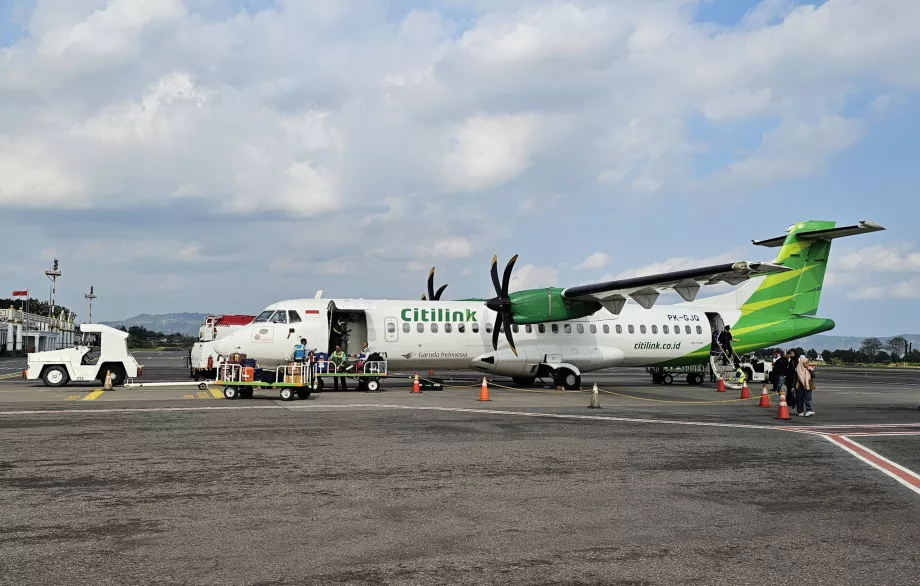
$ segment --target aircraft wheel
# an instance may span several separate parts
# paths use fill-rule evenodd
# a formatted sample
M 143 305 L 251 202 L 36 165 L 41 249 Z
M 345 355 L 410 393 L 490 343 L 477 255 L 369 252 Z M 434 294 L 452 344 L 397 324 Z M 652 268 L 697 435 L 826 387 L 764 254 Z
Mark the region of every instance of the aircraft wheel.
M 236 388 L 231 386 L 224 387 L 223 393 L 226 399 L 232 400 L 238 398 L 239 394 Z
M 556 386 L 561 386 L 567 390 L 575 390 L 580 389 L 581 377 L 568 369 L 559 369 L 554 377 Z
M 293 399 L 294 393 L 293 389 L 289 388 L 282 388 L 280 392 L 280 396 L 282 400 L 289 401 Z

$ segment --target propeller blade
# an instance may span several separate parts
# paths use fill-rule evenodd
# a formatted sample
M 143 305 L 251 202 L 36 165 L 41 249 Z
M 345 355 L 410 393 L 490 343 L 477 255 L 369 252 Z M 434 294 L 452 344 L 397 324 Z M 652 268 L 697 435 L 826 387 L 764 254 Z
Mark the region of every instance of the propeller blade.
M 492 338 L 493 349 L 497 351 L 498 340 L 502 323 L 503 314 L 499 311 L 496 315 L 496 319 L 495 323 L 493 327 Z
M 436 300 L 434 292 L 433 281 L 434 279 L 435 267 L 432 267 L 429 273 L 427 282 L 428 292 L 428 298 L 432 300 L 432 301 Z
M 511 259 L 506 266 L 503 276 L 501 293 L 499 294 L 503 297 L 508 297 L 508 288 L 513 267 L 519 255 L 515 255 Z
M 506 338 L 513 353 L 517 356 L 518 354 L 516 350 L 512 335 L 511 320 L 512 316 L 510 314 L 504 319 L 507 323 L 505 330 Z
M 434 300 L 439 301 L 443 292 L 446 288 L 447 284 L 441 286 L 438 290 L 435 295 Z
M 495 291 L 497 296 L 501 296 L 500 284 L 499 283 L 497 269 L 497 255 L 494 255 L 492 260 L 491 267 L 491 276 Z

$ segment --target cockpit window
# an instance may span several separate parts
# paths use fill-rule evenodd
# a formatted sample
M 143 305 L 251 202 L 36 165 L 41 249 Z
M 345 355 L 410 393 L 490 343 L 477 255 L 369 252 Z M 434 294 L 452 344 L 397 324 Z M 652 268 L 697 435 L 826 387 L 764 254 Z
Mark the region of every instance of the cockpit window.
M 271 323 L 275 323 L 286 324 L 287 322 L 287 318 L 286 311 L 280 310 L 275 312 L 271 319 L 270 318 Z
M 301 323 L 302 321 L 299 315 L 296 311 L 292 310 L 288 310 L 289 322 L 290 323 Z
M 262 323 L 267 322 L 269 318 L 274 312 L 273 310 L 266 310 L 259 314 L 252 323 Z

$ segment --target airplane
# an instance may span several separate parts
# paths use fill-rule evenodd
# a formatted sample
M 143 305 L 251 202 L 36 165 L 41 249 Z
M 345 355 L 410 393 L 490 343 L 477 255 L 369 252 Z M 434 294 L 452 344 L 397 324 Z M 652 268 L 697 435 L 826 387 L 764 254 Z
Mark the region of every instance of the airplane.
M 497 258 L 492 258 L 491 277 L 496 296 L 489 299 L 441 300 L 445 285 L 435 292 L 433 286 L 434 269 L 428 275 L 428 293 L 418 300 L 321 299 L 319 293 L 313 298 L 284 300 L 267 306 L 252 322 L 217 342 L 214 350 L 223 355 L 243 353 L 265 367 L 288 363 L 294 346 L 305 337 L 309 347 L 324 351 L 344 341 L 335 330 L 343 325 L 348 329 L 346 353 L 354 356 L 365 339 L 371 350 L 386 357 L 389 370 L 472 370 L 510 378 L 519 385 L 532 385 L 538 379 L 552 378 L 554 386 L 579 390 L 582 374 L 615 367 L 644 366 L 683 366 L 710 363 L 716 369 L 713 335 L 728 325 L 733 337 L 733 350 L 738 354 L 771 347 L 833 329 L 835 321 L 816 316 L 833 239 L 885 230 L 870 220 L 838 228 L 835 222 L 810 220 L 789 226 L 785 235 L 751 243 L 779 250 L 772 262 L 736 262 L 577 286 L 538 288 L 509 292 L 509 283 L 517 255 L 508 262 L 499 281 Z M 701 287 L 724 283 L 737 287 L 734 291 L 696 299 Z M 656 304 L 661 292 L 675 291 L 684 301 L 668 305 Z

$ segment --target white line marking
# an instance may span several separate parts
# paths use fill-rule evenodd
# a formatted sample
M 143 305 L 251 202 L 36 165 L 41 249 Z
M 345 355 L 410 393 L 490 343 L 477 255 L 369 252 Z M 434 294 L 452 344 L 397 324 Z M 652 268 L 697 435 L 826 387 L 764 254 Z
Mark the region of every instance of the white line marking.
M 916 493 L 920 496 L 920 476 L 913 472 L 883 457 L 875 452 L 844 436 L 824 435 L 826 439 L 862 461 L 881 471 Z

